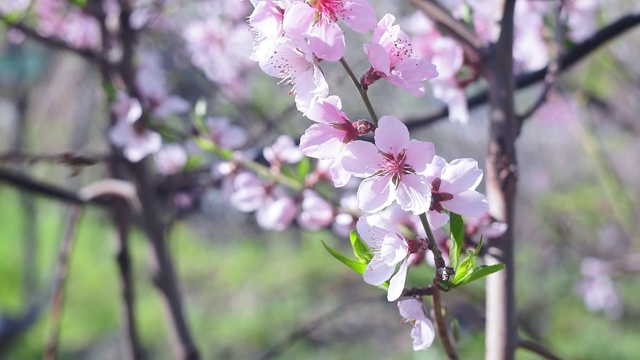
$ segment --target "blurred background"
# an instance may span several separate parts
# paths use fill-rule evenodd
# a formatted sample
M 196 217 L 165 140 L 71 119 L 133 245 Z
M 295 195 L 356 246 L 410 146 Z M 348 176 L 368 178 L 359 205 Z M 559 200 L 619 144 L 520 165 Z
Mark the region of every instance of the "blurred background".
M 192 130 L 192 108 L 200 99 L 207 103 L 207 115 L 224 118 L 246 130 L 251 141 L 245 150 L 256 155 L 284 132 L 296 140 L 309 124 L 295 109 L 285 87 L 233 52 L 250 56 L 251 35 L 244 20 L 251 4 L 225 5 L 225 2 L 177 1 L 153 7 L 153 1 L 140 6 L 138 62 L 153 58 L 161 65 L 161 72 L 152 76 L 169 93 L 189 103 L 189 110 L 164 117 L 159 124 L 165 143 L 180 143 L 189 154 L 189 165 L 170 175 L 157 168 L 150 156 L 160 211 L 167 224 L 167 243 L 179 277 L 186 317 L 204 359 L 351 359 L 359 356 L 379 359 L 440 359 L 445 356 L 436 340 L 432 350 L 413 353 L 408 324 L 402 324 L 395 304 L 387 302 L 385 294 L 328 255 L 321 243 L 349 252 L 348 238 L 337 235 L 330 228 L 313 232 L 295 226 L 284 231 L 266 231 L 257 225 L 254 214 L 240 213 L 225 200 L 219 181 L 211 173 L 217 163 L 185 137 Z M 640 353 L 640 30 L 632 30 L 603 46 L 561 76 L 547 104 L 526 121 L 518 143 L 519 183 L 516 228 L 518 330 L 565 359 L 633 359 Z M 69 152 L 104 157 L 109 151 L 107 97 L 97 64 L 66 49 L 54 49 L 4 23 L 0 24 L 0 166 L 72 192 L 109 175 L 103 162 L 77 168 L 44 157 Z M 0 359 L 41 359 L 50 331 L 50 294 L 55 280 L 55 266 L 68 221 L 69 205 L 0 180 Z M 70 262 L 59 336 L 59 359 L 127 359 L 114 229 L 109 214 L 98 206 L 86 206 L 78 225 Z M 134 228 L 130 244 L 140 340 L 151 359 L 172 359 L 167 313 L 152 283 L 150 248 L 141 230 Z M 482 105 L 472 111 L 468 125 L 443 120 L 416 128 L 411 137 L 431 141 L 446 159 L 475 157 L 483 168 L 487 145 L 487 110 Z M 481 359 L 484 345 L 484 281 L 444 295 L 447 311 L 461 323 L 457 347 L 462 359 Z M 370 95 L 377 112 L 415 121 L 443 105 L 431 95 L 415 98 L 385 83 L 375 83 Z M 352 120 L 368 117 L 354 87 L 337 64 L 322 64 L 331 92 L 343 98 L 343 109 Z M 234 19 L 239 35 L 223 28 L 227 39 L 236 39 L 229 52 L 223 47 L 209 54 L 200 53 L 193 34 L 209 25 L 219 37 L 223 26 Z M 600 4 L 596 20 L 601 26 L 637 9 L 637 4 L 619 1 Z M 375 6 L 377 13 L 394 12 L 399 19 L 414 12 L 403 2 Z M 365 56 L 357 45 L 346 54 L 357 74 L 368 67 Z M 540 85 L 518 91 L 518 108 L 525 108 L 536 98 Z M 433 272 L 425 266 L 424 273 L 410 272 L 409 284 L 427 281 Z M 517 359 L 533 359 L 538 357 L 519 349 Z M 483 90 L 481 82 L 467 88 L 468 95 Z M 347 30 L 347 37 L 366 39 Z

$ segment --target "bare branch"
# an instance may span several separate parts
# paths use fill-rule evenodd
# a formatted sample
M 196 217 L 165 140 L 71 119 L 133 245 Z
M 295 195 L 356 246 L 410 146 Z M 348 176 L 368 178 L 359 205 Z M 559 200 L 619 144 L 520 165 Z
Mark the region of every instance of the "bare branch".
M 550 351 L 539 344 L 531 341 L 520 339 L 518 345 L 518 347 L 526 349 L 539 355 L 548 360 L 562 360 Z
M 74 241 L 74 235 L 77 223 L 83 209 L 78 205 L 74 203 L 69 210 L 67 228 L 62 243 L 58 259 L 56 266 L 54 282 L 51 299 L 51 330 L 44 357 L 45 360 L 52 360 L 56 359 L 60 327 L 60 322 L 62 315 L 62 311 L 64 300 L 64 290 L 69 268 L 69 261 L 73 247 Z
M 72 47 L 71 45 L 61 39 L 55 37 L 45 36 L 39 33 L 34 29 L 20 22 L 16 23 L 9 22 L 4 14 L 0 14 L 0 22 L 3 22 L 10 27 L 19 30 L 30 38 L 53 48 L 72 52 L 90 61 L 102 64 L 109 64 L 109 61 L 102 55 L 104 54 L 88 49 L 80 49 Z
M 469 59 L 473 63 L 479 63 L 482 58 L 482 50 L 484 46 L 475 33 L 464 24 L 453 17 L 450 12 L 441 5 L 436 0 L 409 0 L 414 6 L 422 11 L 450 36 L 459 42 L 465 51 Z

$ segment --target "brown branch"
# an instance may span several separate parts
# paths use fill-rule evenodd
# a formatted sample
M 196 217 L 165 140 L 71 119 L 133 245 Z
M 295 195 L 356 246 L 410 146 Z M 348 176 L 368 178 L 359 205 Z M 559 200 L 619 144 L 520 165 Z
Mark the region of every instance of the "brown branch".
M 130 354 L 132 359 L 139 360 L 146 358 L 146 352 L 143 347 L 137 330 L 134 301 L 134 288 L 132 272 L 131 258 L 129 250 L 129 232 L 131 213 L 125 201 L 115 201 L 112 207 L 111 214 L 116 230 L 116 245 L 117 247 L 116 260 L 120 274 L 121 288 L 121 293 L 124 306 L 124 319 Z
M 434 279 L 434 286 L 432 286 L 433 291 L 432 294 L 432 302 L 437 332 L 438 332 L 440 340 L 447 355 L 450 360 L 457 360 L 458 358 L 452 343 L 450 341 L 448 328 L 444 320 L 444 310 L 441 299 L 441 291 L 436 285 L 436 279 Z
M 45 36 L 39 33 L 34 29 L 21 23 L 13 23 L 8 21 L 6 16 L 0 13 L 0 22 L 3 22 L 10 27 L 19 30 L 28 37 L 50 47 L 72 52 L 92 62 L 103 64 L 109 64 L 109 62 L 102 53 L 88 49 L 81 49 L 75 48 L 63 40 L 52 36 Z
M 486 282 L 486 294 L 485 311 L 486 317 L 485 360 L 510 360 L 514 358 L 517 343 L 514 283 L 515 285 L 514 242 L 515 199 L 517 184 L 517 161 L 515 143 L 517 135 L 517 122 L 514 103 L 515 87 L 513 73 L 513 48 L 515 0 L 505 0 L 499 39 L 487 57 L 483 75 L 487 79 L 489 95 L 489 143 L 486 161 L 486 195 L 492 217 L 507 224 L 507 230 L 501 237 L 490 239 L 491 247 L 485 257 L 485 263 L 489 265 L 500 263 L 505 264 L 505 269 L 488 276 Z
M 545 359 L 550 360 L 562 360 L 550 351 L 539 344 L 531 341 L 520 339 L 518 345 L 518 347 L 526 349 L 539 355 Z
M 465 51 L 469 59 L 473 63 L 479 63 L 482 58 L 482 51 L 484 46 L 476 34 L 463 23 L 454 18 L 448 10 L 434 0 L 409 0 L 414 6 L 422 11 L 450 36 L 459 42 Z
M 588 39 L 577 45 L 567 52 L 560 58 L 558 74 L 562 74 L 572 66 L 583 59 L 592 52 L 604 44 L 640 24 L 640 13 L 637 13 L 624 16 L 597 31 Z M 408 119 L 404 122 L 410 130 L 414 130 L 418 128 L 432 124 L 445 118 L 449 115 L 447 106 L 442 106 L 427 115 L 419 118 Z M 535 71 L 518 75 L 515 79 L 516 89 L 525 88 L 544 79 L 548 71 L 548 67 Z M 489 89 L 484 90 L 467 98 L 467 103 L 470 110 L 484 104 L 488 101 L 489 93 Z
M 45 360 L 52 360 L 56 359 L 58 343 L 64 298 L 64 290 L 69 268 L 69 260 L 73 249 L 74 239 L 74 235 L 77 223 L 83 209 L 78 205 L 74 203 L 69 210 L 67 226 L 60 250 L 58 260 L 56 265 L 54 282 L 51 299 L 51 330 L 44 357 Z
M 26 191 L 51 198 L 60 201 L 73 204 L 82 204 L 89 203 L 104 206 L 108 205 L 109 202 L 107 198 L 102 197 L 98 198 L 84 199 L 74 192 L 53 185 L 38 181 L 30 177 L 15 171 L 0 168 L 0 182 L 4 182 L 14 186 L 24 191 Z

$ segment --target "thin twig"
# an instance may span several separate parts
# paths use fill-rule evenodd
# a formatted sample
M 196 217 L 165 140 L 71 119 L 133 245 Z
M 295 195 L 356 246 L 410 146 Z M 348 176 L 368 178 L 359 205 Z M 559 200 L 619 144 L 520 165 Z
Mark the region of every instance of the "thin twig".
M 67 226 L 60 250 L 55 272 L 54 284 L 51 299 L 51 330 L 44 357 L 45 360 L 55 360 L 58 346 L 61 319 L 64 300 L 64 291 L 69 268 L 69 261 L 73 249 L 74 239 L 74 235 L 79 217 L 83 209 L 78 205 L 74 203 L 69 210 Z
M 310 333 L 317 329 L 334 318 L 344 313 L 348 308 L 368 302 L 377 302 L 383 299 L 379 297 L 368 297 L 347 302 L 324 314 L 292 331 L 281 341 L 265 352 L 260 358 L 262 360 L 267 360 L 272 359 L 280 355 L 288 349 L 292 347 L 295 343 L 308 337 Z
M 84 199 L 74 192 L 53 185 L 38 181 L 28 176 L 15 171 L 0 168 L 0 182 L 5 182 L 14 186 L 19 189 L 48 197 L 63 202 L 75 204 L 80 204 L 89 203 L 103 206 L 107 206 L 109 202 L 104 198 L 100 198 Z
M 459 42 L 465 51 L 469 60 L 473 63 L 480 63 L 482 56 L 482 50 L 484 46 L 474 32 L 463 23 L 453 17 L 450 12 L 441 5 L 436 0 L 409 0 L 412 4 L 426 14 L 430 18 L 451 37 Z
M 552 60 L 547 67 L 547 72 L 543 81 L 543 88 L 537 98 L 529 108 L 521 114 L 517 115 L 518 127 L 518 131 L 520 131 L 523 122 L 535 113 L 540 107 L 546 103 L 550 90 L 554 87 L 560 67 L 560 61 L 563 50 L 563 44 L 564 38 L 563 29 L 561 21 L 561 14 L 564 3 L 564 0 L 563 0 L 558 3 L 554 16 L 555 16 L 555 20 L 554 39 L 552 49 L 554 56 Z
M 374 110 L 368 95 L 367 89 L 363 88 L 359 81 L 348 64 L 345 58 L 343 56 L 339 61 L 345 70 L 357 89 L 371 117 L 373 124 L 377 126 L 378 122 L 378 118 Z
M 604 27 L 595 33 L 589 38 L 568 51 L 560 58 L 558 74 L 562 73 L 607 42 L 640 24 L 640 13 L 624 16 Z M 411 131 L 421 127 L 430 125 L 448 117 L 449 113 L 447 106 L 442 106 L 427 115 L 419 118 L 408 119 L 404 122 Z M 515 79 L 516 89 L 525 88 L 543 79 L 546 75 L 548 71 L 548 67 L 539 70 L 518 75 Z M 487 89 L 467 98 L 467 103 L 470 110 L 486 103 L 488 99 L 488 90 Z
M 562 360 L 555 355 L 550 351 L 539 344 L 531 341 L 521 339 L 518 343 L 518 347 L 526 349 L 539 355 L 548 360 Z
M 441 300 L 441 290 L 436 286 L 434 278 L 434 283 L 432 297 L 432 302 L 435 320 L 436 320 L 436 326 L 439 336 L 440 340 L 447 355 L 450 360 L 457 360 L 458 357 L 452 344 L 450 340 L 447 327 L 445 323 L 444 316 L 444 311 L 443 306 Z

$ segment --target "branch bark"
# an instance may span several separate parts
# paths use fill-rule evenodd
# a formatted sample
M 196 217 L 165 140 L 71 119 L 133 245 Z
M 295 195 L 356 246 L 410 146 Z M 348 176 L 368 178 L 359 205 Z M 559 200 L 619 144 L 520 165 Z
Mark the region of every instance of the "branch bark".
M 513 34 L 514 28 L 513 17 L 515 0 L 505 0 L 500 37 L 487 56 L 483 73 L 488 83 L 489 114 L 490 128 L 488 153 L 486 163 L 486 194 L 490 207 L 490 214 L 499 221 L 506 223 L 508 227 L 506 232 L 501 237 L 489 239 L 491 245 L 485 258 L 486 264 L 505 263 L 505 270 L 489 275 L 486 284 L 486 326 L 485 359 L 494 360 L 506 360 L 513 359 L 518 341 L 516 327 L 514 283 L 515 274 L 514 257 L 514 215 L 516 187 L 516 155 L 515 142 L 517 134 L 517 119 L 515 114 L 514 101 L 515 82 L 513 76 Z

